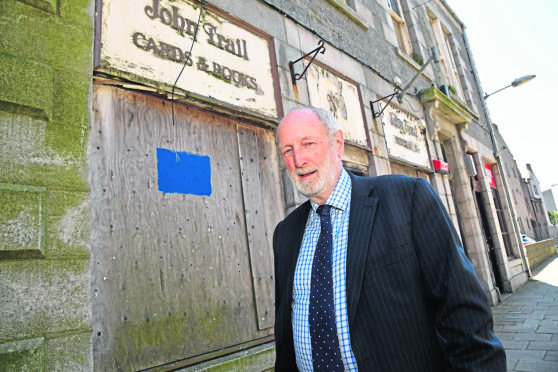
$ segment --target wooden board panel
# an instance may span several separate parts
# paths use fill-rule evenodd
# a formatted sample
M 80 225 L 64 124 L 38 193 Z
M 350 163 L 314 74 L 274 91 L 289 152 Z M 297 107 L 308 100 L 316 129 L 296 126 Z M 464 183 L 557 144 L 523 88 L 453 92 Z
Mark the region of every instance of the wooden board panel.
M 268 225 L 267 214 L 272 217 L 282 216 L 282 208 L 275 209 L 270 195 L 281 195 L 277 192 L 268 193 L 272 190 L 277 191 L 276 184 L 272 181 L 279 178 L 265 178 L 264 174 L 269 173 L 271 169 L 276 169 L 276 162 L 274 163 L 272 157 L 273 153 L 266 144 L 273 143 L 273 137 L 266 136 L 264 129 L 238 126 L 238 138 L 243 191 L 245 204 L 245 214 L 251 265 L 251 270 L 256 302 L 256 306 L 259 329 L 273 328 L 274 320 L 274 288 L 273 273 L 272 232 L 269 227 L 274 227 L 277 221 L 273 221 Z
M 412 167 L 402 165 L 398 163 L 392 162 L 391 161 L 391 166 L 392 174 L 399 174 L 406 175 L 412 177 L 418 177 L 423 178 L 428 181 L 429 181 L 429 175 L 426 173 L 422 171 Z
M 271 316 L 258 326 L 256 319 L 260 300 L 268 313 L 274 308 L 268 279 L 264 287 L 252 283 L 251 268 L 260 266 L 259 261 L 250 260 L 245 211 L 260 211 L 280 201 L 275 150 L 269 134 L 263 130 L 254 131 L 267 143 L 262 149 L 272 155 L 257 154 L 272 159 L 261 168 L 264 182 L 271 183 L 270 187 L 260 187 L 262 200 L 244 200 L 236 121 L 181 105 L 175 105 L 175 126 L 172 125 L 169 102 L 151 96 L 128 92 L 118 88 L 95 85 L 93 127 L 91 132 L 92 264 L 94 354 L 98 368 L 112 370 L 137 370 L 192 357 L 273 334 Z M 159 192 L 157 182 L 157 147 L 207 156 L 211 159 L 212 195 L 206 196 Z M 261 257 L 263 270 L 268 278 L 274 270 L 268 266 L 272 258 L 269 237 L 277 218 L 249 219 L 258 231 L 260 251 L 254 257 Z M 258 188 L 257 184 L 250 184 L 249 189 Z

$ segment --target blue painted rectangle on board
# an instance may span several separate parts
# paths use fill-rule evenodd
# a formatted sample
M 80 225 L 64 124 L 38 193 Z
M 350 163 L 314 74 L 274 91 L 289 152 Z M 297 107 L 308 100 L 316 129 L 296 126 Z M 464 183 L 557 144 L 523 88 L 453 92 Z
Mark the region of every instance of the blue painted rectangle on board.
M 210 196 L 212 191 L 211 182 L 211 171 L 210 158 L 207 156 L 192 154 L 185 152 L 178 152 L 161 148 L 157 148 L 158 189 L 165 193 L 177 193 Z

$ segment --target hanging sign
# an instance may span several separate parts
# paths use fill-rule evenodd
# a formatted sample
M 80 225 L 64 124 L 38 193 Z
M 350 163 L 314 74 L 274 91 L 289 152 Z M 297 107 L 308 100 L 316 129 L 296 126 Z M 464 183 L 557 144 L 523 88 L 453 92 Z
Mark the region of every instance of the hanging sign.
M 389 104 L 381 116 L 381 120 L 384 126 L 384 131 L 387 145 L 390 157 L 394 157 L 411 164 L 420 166 L 431 170 L 431 166 L 424 136 L 424 124 L 419 120 L 413 116 Z
M 199 26 L 200 4 L 188 1 L 154 0 L 132 1 L 104 0 L 102 11 L 102 39 L 99 70 L 123 76 L 131 80 L 141 82 L 146 80 L 153 85 L 167 90 L 176 82 L 176 88 L 210 101 L 222 102 L 275 118 L 278 114 L 275 95 L 273 67 L 274 61 L 272 39 L 255 30 L 240 26 L 228 19 L 205 3 Z M 197 29 L 197 38 L 190 55 L 190 47 Z M 183 74 L 176 80 L 184 66 Z
M 449 164 L 446 162 L 440 160 L 434 159 L 433 161 L 434 169 L 435 173 L 445 174 L 449 174 Z
M 307 78 L 310 102 L 313 106 L 322 108 L 327 110 L 334 115 L 343 132 L 345 140 L 364 147 L 370 147 L 367 135 L 367 128 L 363 117 L 360 91 L 357 84 L 329 71 L 314 62 L 309 68 L 307 72 Z
M 485 163 L 485 176 L 488 177 L 490 186 L 493 188 L 497 188 L 491 165 Z

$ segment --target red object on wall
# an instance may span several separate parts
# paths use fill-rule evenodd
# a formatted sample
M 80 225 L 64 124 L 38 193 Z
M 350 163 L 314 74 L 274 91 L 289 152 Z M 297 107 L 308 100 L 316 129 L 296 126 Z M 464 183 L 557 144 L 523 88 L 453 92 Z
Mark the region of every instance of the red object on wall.
M 489 179 L 489 183 L 491 187 L 496 189 L 497 188 L 494 177 L 491 165 L 485 163 L 485 174 Z
M 445 162 L 438 160 L 434 159 L 433 162 L 434 169 L 436 173 L 447 174 L 449 173 L 449 164 Z

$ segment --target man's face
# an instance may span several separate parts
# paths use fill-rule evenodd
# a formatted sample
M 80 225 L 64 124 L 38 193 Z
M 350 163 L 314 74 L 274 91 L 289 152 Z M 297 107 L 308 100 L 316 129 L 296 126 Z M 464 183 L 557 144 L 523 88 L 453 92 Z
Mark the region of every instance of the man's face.
M 306 109 L 299 109 L 290 113 L 281 121 L 277 134 L 278 142 L 282 157 L 290 177 L 298 191 L 318 204 L 324 204 L 333 190 L 340 175 L 342 167 L 341 159 L 344 147 L 342 131 L 338 131 L 332 140 L 328 135 L 326 126 L 322 123 L 313 111 Z

